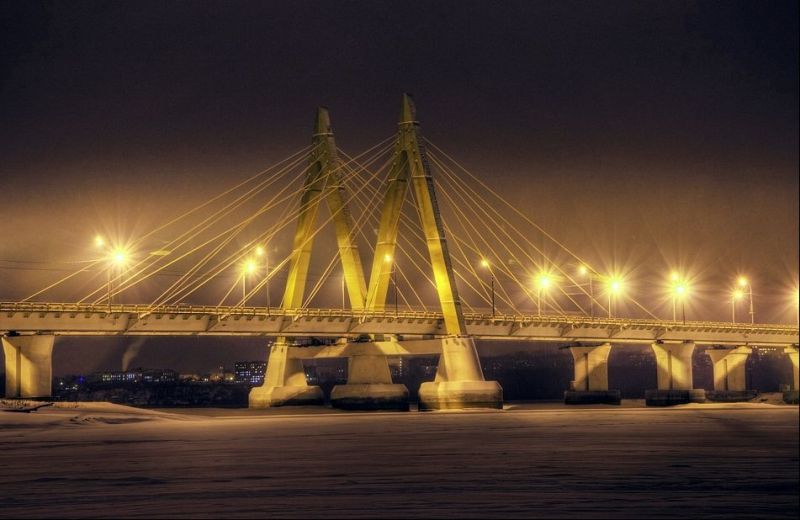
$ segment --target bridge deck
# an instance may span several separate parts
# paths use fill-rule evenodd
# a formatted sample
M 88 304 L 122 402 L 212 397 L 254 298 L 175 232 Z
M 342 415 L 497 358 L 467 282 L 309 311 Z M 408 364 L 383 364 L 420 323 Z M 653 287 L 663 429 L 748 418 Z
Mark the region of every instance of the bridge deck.
M 413 337 L 441 337 L 446 335 L 441 313 L 417 311 L 355 313 L 347 309 L 284 309 L 257 307 L 174 306 L 154 308 L 144 305 L 101 305 L 58 303 L 11 303 L 0 303 L 0 333 L 75 335 L 210 335 L 353 337 L 364 334 L 389 334 Z M 647 343 L 655 341 L 693 341 L 699 344 L 760 345 L 790 345 L 799 343 L 798 327 L 778 324 L 752 324 L 696 321 L 680 322 L 645 319 L 610 318 L 590 318 L 582 316 L 497 315 L 473 313 L 465 313 L 468 334 L 480 339 L 547 341 L 611 341 L 617 343 Z

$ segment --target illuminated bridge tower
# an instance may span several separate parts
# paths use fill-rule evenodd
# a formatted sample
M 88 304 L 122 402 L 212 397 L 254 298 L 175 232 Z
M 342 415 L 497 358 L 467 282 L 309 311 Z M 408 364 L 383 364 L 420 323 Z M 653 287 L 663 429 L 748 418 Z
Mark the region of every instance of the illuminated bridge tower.
M 484 380 L 473 338 L 466 335 L 466 328 L 434 188 L 434 184 L 421 139 L 416 113 L 412 99 L 406 94 L 403 98 L 397 139 L 380 221 L 366 304 L 367 311 L 384 311 L 390 281 L 397 240 L 398 228 L 402 205 L 410 182 L 413 189 L 429 254 L 447 337 L 441 340 L 441 355 L 435 381 L 422 384 L 419 391 L 420 409 L 480 407 L 502 408 L 502 389 L 498 383 Z
M 358 249 L 354 239 L 352 219 L 346 204 L 347 197 L 340 170 L 336 167 L 338 162 L 335 142 L 327 109 L 320 106 L 317 114 L 308 167 L 303 189 L 297 227 L 293 243 L 293 250 L 282 305 L 285 310 L 302 308 L 315 231 L 315 223 L 320 201 L 325 198 L 333 218 L 340 258 L 344 269 L 345 280 L 352 308 L 355 312 L 364 308 L 366 285 Z M 278 337 L 271 347 L 264 384 L 251 390 L 249 401 L 250 407 L 258 408 L 285 405 L 322 404 L 324 398 L 320 387 L 308 385 L 301 360 L 289 356 L 290 345 L 285 337 Z

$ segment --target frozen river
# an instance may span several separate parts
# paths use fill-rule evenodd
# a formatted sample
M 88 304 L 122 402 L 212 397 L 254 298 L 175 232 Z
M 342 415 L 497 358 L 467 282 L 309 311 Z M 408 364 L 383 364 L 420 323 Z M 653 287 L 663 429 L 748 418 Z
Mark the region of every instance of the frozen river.
M 46 408 L 32 414 L 0 412 L 0 517 L 266 517 L 501 517 L 692 517 L 798 517 L 798 407 L 748 403 L 736 405 L 690 405 L 666 409 L 623 407 L 574 408 L 552 405 L 515 405 L 503 411 L 415 413 L 342 413 L 330 410 L 302 411 L 194 410 L 155 412 L 105 404 L 82 404 L 80 408 Z

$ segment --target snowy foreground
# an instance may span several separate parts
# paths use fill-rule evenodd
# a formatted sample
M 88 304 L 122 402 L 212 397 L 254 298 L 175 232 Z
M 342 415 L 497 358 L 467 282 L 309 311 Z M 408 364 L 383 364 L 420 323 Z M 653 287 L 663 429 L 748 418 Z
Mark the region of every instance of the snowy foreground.
M 30 413 L 0 412 L 0 517 L 323 517 L 327 518 L 356 517 L 638 517 L 798 517 L 798 407 L 766 404 L 689 405 L 667 409 L 624 407 L 569 408 L 559 405 L 509 405 L 505 411 L 415 413 L 344 413 L 327 409 L 149 411 L 103 403 L 62 404 Z

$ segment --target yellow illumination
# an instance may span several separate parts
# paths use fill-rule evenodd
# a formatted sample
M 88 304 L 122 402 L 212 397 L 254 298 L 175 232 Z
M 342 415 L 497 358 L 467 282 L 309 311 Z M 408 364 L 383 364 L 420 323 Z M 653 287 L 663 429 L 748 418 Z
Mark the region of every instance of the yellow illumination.
M 256 268 L 256 263 L 252 260 L 247 260 L 245 264 L 245 272 L 248 274 L 252 274 L 255 272 Z
M 384 262 L 389 263 L 393 262 L 392 261 L 392 256 L 388 254 L 385 254 L 384 257 Z
M 622 280 L 616 278 L 612 278 L 609 282 L 609 289 L 611 293 L 617 294 L 621 292 L 623 288 L 623 285 Z
M 677 282 L 679 279 L 679 275 L 676 271 L 672 271 L 670 276 L 670 280 L 673 282 Z
M 115 249 L 112 254 L 111 259 L 114 264 L 118 266 L 122 266 L 127 263 L 128 255 L 124 250 L 120 249 Z
M 105 245 L 105 241 L 103 237 L 99 235 L 97 235 L 94 240 L 95 246 L 99 248 L 101 248 Z
M 742 287 L 744 287 L 748 285 L 748 280 L 746 277 L 742 276 L 740 276 L 737 281 L 739 286 Z
M 538 277 L 537 279 L 537 283 L 540 289 L 547 289 L 551 284 L 551 280 L 549 276 L 545 273 L 541 273 Z
M 584 266 L 583 264 L 579 266 L 579 274 L 583 276 L 586 276 L 588 272 L 588 269 L 585 264 Z
M 733 297 L 735 300 L 739 300 L 743 298 L 744 296 L 744 291 L 740 289 L 738 289 L 733 292 Z
M 674 292 L 676 296 L 680 297 L 685 296 L 688 291 L 687 287 L 683 284 L 679 284 L 674 287 Z
M 481 266 L 485 268 L 488 268 L 490 265 L 489 261 L 486 259 L 482 259 L 481 262 Z
M 265 254 L 265 250 L 262 246 L 258 246 L 255 251 L 257 256 L 262 256 Z

